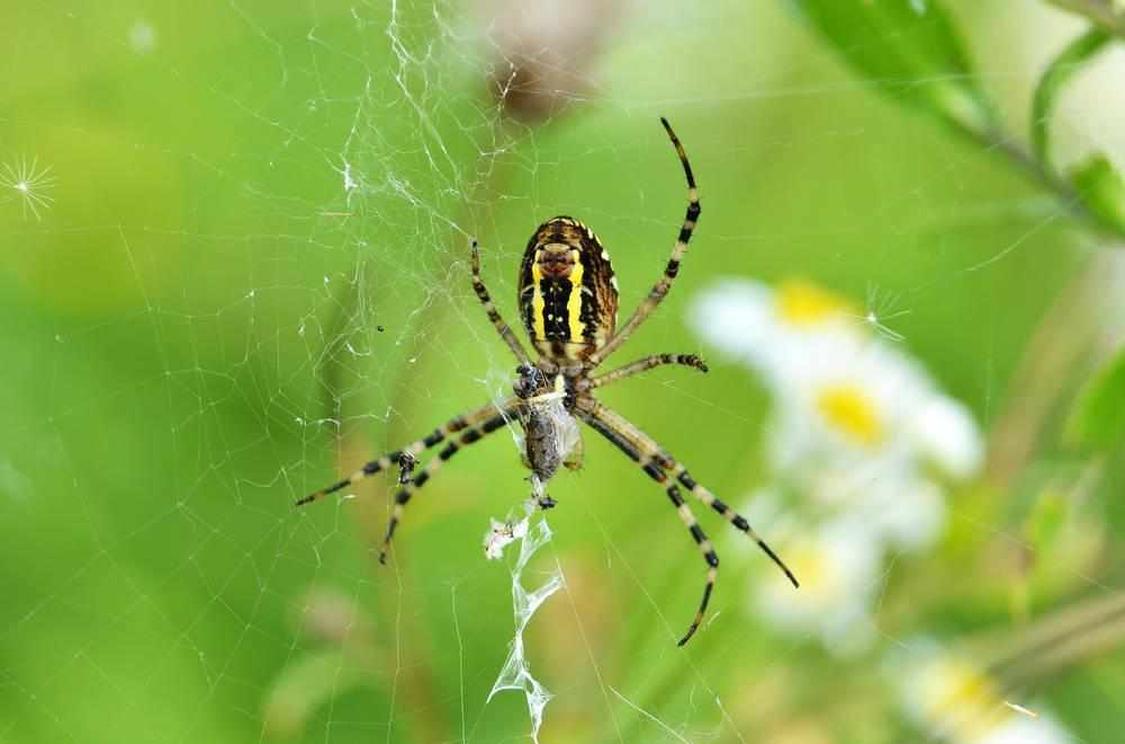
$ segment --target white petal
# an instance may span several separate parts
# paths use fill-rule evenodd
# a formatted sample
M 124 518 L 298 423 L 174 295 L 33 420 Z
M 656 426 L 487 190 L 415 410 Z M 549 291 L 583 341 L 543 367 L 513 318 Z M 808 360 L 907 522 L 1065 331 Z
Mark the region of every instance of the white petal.
M 764 337 L 769 331 L 772 300 L 772 292 L 764 284 L 746 280 L 726 279 L 697 296 L 690 313 L 690 324 L 705 340 L 728 355 L 740 358 L 754 357 L 763 346 Z
M 922 457 L 936 466 L 946 475 L 959 480 L 964 480 L 977 472 L 983 460 L 983 442 L 977 426 L 967 408 L 956 400 L 940 395 L 933 395 L 915 414 L 910 434 Z
M 1036 717 L 1013 711 L 1010 717 L 1002 724 L 979 740 L 979 744 L 1073 744 L 1074 738 L 1062 725 L 1049 716 L 1043 715 Z
M 915 551 L 931 547 L 944 530 L 946 519 L 946 507 L 943 492 L 935 483 L 926 480 L 911 478 L 904 478 L 880 483 L 860 510 L 873 522 L 873 529 L 895 549 L 906 551 Z
M 873 637 L 870 607 L 878 588 L 881 553 L 878 545 L 858 522 L 844 520 L 826 524 L 786 546 L 783 552 L 802 584 L 798 591 L 780 576 L 758 574 L 751 584 L 753 594 L 751 606 L 768 622 L 782 631 L 798 635 L 812 633 L 822 638 L 828 650 L 842 654 L 864 650 Z

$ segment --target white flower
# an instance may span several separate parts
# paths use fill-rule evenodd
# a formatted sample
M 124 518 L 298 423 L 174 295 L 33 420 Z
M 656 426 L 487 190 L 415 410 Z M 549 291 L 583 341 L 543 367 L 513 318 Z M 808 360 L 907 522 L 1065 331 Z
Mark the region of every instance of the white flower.
M 868 609 L 879 584 L 880 550 L 862 525 L 849 519 L 827 524 L 788 543 L 785 550 L 785 560 L 802 582 L 798 592 L 781 576 L 757 574 L 752 580 L 753 606 L 764 619 L 779 630 L 791 634 L 816 634 L 832 652 L 846 655 L 866 650 L 874 639 L 874 629 Z
M 847 464 L 883 456 L 908 456 L 909 443 L 902 435 L 931 393 L 927 379 L 913 362 L 869 337 L 856 338 L 850 334 L 834 334 L 800 339 L 791 343 L 784 369 L 777 370 L 777 378 L 782 381 L 774 390 L 780 435 L 776 455 L 779 468 L 807 467 L 809 458 L 828 464 Z
M 982 464 L 984 452 L 982 441 L 972 416 L 964 405 L 950 398 L 932 395 L 912 418 L 908 433 L 921 455 L 944 475 L 957 480 L 964 480 L 976 473 Z
M 1031 717 L 1025 714 L 1013 712 L 1000 724 L 981 739 L 978 744 L 1072 744 L 1076 741 L 1069 732 L 1058 722 L 1051 717 L 1046 715 Z
M 865 650 L 877 639 L 872 614 L 886 551 L 917 551 L 934 545 L 946 524 L 945 482 L 970 478 L 981 465 L 983 447 L 979 432 L 965 406 L 943 394 L 922 366 L 877 332 L 877 321 L 840 296 L 805 281 L 789 281 L 772 288 L 757 282 L 726 279 L 696 301 L 691 319 L 699 334 L 730 358 L 747 366 L 762 380 L 774 399 L 767 449 L 772 478 L 760 491 L 792 495 L 802 532 L 797 540 L 785 545 L 784 558 L 802 583 L 798 592 L 774 577 L 756 576 L 750 605 L 768 622 L 784 632 L 817 636 L 828 651 L 845 655 Z M 930 690 L 926 699 L 950 697 L 948 691 Z
M 782 382 L 775 377 L 782 374 L 795 355 L 794 340 L 798 337 L 813 338 L 855 333 L 859 330 L 854 309 L 845 300 L 810 283 L 802 281 L 787 282 L 775 290 L 759 282 L 731 278 L 723 280 L 698 298 L 691 312 L 691 323 L 703 337 L 728 357 L 742 361 L 766 377 L 769 383 Z
M 911 659 L 904 670 L 904 679 L 897 681 L 907 713 L 915 723 L 935 736 L 954 742 L 977 742 L 1000 725 L 1012 711 L 1005 708 L 998 684 L 968 659 L 948 653 L 932 643 L 925 643 L 921 653 L 915 650 L 916 658 Z
M 701 335 L 729 357 L 741 361 L 760 374 L 777 400 L 777 465 L 782 469 L 808 466 L 810 456 L 818 461 L 827 456 L 855 460 L 893 452 L 934 466 L 946 476 L 961 479 L 971 476 L 980 465 L 981 449 L 978 431 L 965 407 L 940 393 L 922 366 L 872 332 L 862 313 L 849 301 L 806 281 L 785 281 L 775 289 L 754 281 L 727 279 L 702 294 L 693 307 L 692 322 Z
M 751 281 L 727 280 L 702 295 L 692 318 L 703 337 L 762 376 L 775 401 L 768 451 L 774 474 L 815 508 L 871 521 L 874 536 L 897 549 L 920 549 L 932 544 L 945 524 L 944 493 L 934 478 L 964 480 L 980 467 L 983 445 L 975 423 L 963 405 L 941 393 L 921 365 L 874 333 L 850 302 L 807 282 L 785 281 L 776 290 Z
M 906 661 L 892 666 L 893 677 L 891 681 L 900 692 L 902 703 L 909 717 L 932 736 L 956 744 L 1072 744 L 1074 740 L 1062 725 L 1047 714 L 1036 714 L 1005 702 L 999 684 L 968 658 L 950 653 L 931 640 L 911 641 Z
M 845 513 L 872 523 L 873 535 L 897 549 L 921 549 L 933 544 L 945 523 L 944 493 L 932 479 L 932 469 L 963 475 L 979 461 L 980 438 L 968 417 L 957 419 L 949 412 L 960 412 L 959 404 L 942 398 L 916 363 L 875 339 L 838 335 L 803 340 L 800 344 L 805 354 L 799 363 L 791 363 L 775 393 L 774 429 L 769 441 L 769 455 L 777 475 L 794 483 L 806 502 L 830 513 Z M 929 412 L 940 413 L 944 417 L 930 424 Z
M 889 460 L 876 460 L 849 467 L 821 469 L 804 480 L 801 495 L 807 505 L 820 512 L 830 515 L 843 514 L 865 525 L 870 539 L 898 551 L 917 551 L 933 545 L 944 529 L 947 512 L 944 493 L 936 483 L 911 471 L 900 462 Z

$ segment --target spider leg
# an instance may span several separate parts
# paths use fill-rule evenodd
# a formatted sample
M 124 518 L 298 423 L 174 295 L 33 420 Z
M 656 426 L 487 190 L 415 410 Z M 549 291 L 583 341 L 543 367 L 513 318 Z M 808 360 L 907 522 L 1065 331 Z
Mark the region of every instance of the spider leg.
M 484 307 L 489 318 L 496 330 L 522 365 L 530 365 L 530 359 L 519 340 L 510 327 L 503 319 L 492 300 L 480 274 L 480 258 L 478 242 L 472 238 L 471 248 L 472 286 L 479 300 Z
M 709 542 L 684 503 L 675 481 L 686 488 L 698 499 L 756 542 L 759 547 L 784 573 L 795 586 L 799 586 L 797 579 L 776 553 L 761 538 L 745 519 L 692 478 L 684 466 L 673 458 L 650 437 L 626 419 L 591 398 L 586 398 L 583 406 L 576 408 L 576 414 L 583 420 L 640 465 L 646 474 L 665 487 L 667 493 L 691 531 L 708 564 L 707 582 L 699 609 L 688 631 L 678 644 L 683 645 L 695 633 L 705 614 L 717 574 L 718 558 Z
M 503 427 L 510 419 L 517 406 L 513 404 L 497 411 L 493 408 L 493 415 L 470 427 L 457 437 L 450 439 L 437 456 L 428 461 L 425 467 L 399 489 L 395 496 L 395 501 L 379 554 L 379 562 L 384 563 L 395 532 L 401 520 L 406 505 L 411 499 L 414 493 L 424 485 L 440 468 L 443 464 L 464 447 L 480 440 L 489 434 Z
M 689 161 L 682 145 L 666 118 L 661 117 L 661 121 L 677 153 L 683 168 L 688 187 L 688 203 L 686 214 L 663 275 L 652 288 L 647 296 L 619 330 L 601 348 L 588 356 L 589 367 L 595 367 L 616 350 L 656 308 L 668 293 L 678 274 L 681 261 L 686 251 L 701 212 L 698 191 Z
M 652 479 L 665 488 L 667 495 L 698 546 L 708 567 L 704 589 L 698 610 L 689 628 L 677 645 L 682 646 L 694 635 L 704 617 L 717 577 L 719 558 L 712 545 L 700 526 L 694 514 L 684 500 L 679 488 L 674 482 L 669 483 L 669 476 L 656 464 L 623 432 L 618 431 L 616 427 L 591 414 L 584 412 L 578 412 L 579 417 L 597 431 L 639 465 Z
M 409 479 L 418 455 L 423 451 L 439 444 L 451 435 L 471 427 L 475 427 L 482 422 L 491 419 L 496 413 L 511 410 L 516 403 L 515 399 L 510 399 L 500 404 L 490 404 L 465 414 L 453 418 L 432 431 L 429 435 L 410 444 L 401 450 L 397 450 L 370 461 L 357 471 L 329 486 L 301 498 L 294 505 L 301 506 L 318 500 L 325 496 L 341 490 L 357 482 L 398 465 L 401 469 L 400 482 L 405 484 Z
M 595 389 L 647 371 L 656 367 L 664 365 L 681 365 L 695 368 L 703 372 L 707 372 L 708 368 L 701 358 L 695 355 L 681 355 L 664 353 L 646 357 L 590 379 L 587 389 Z

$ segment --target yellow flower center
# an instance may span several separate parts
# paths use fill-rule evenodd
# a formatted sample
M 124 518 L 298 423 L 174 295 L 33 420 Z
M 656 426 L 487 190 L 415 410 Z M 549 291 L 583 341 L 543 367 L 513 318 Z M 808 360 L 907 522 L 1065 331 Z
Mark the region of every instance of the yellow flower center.
M 812 544 L 796 545 L 787 560 L 796 575 L 800 577 L 802 589 L 802 596 L 796 599 L 810 604 L 830 599 L 838 592 L 840 584 L 838 573 L 835 567 L 823 550 Z
M 835 317 L 856 312 L 851 303 L 842 297 L 807 281 L 801 280 L 787 280 L 776 287 L 776 296 L 777 312 L 783 320 L 797 326 L 816 324 Z
M 944 659 L 934 664 L 928 672 L 926 683 L 928 695 L 924 708 L 926 717 L 944 731 L 946 735 L 959 740 L 971 741 L 980 738 L 994 728 L 1002 716 L 1002 698 L 994 681 L 973 666 L 959 659 Z
M 875 405 L 869 396 L 857 385 L 846 383 L 824 387 L 817 396 L 816 403 L 818 410 L 831 426 L 853 441 L 866 446 L 877 445 L 884 437 L 884 428 Z

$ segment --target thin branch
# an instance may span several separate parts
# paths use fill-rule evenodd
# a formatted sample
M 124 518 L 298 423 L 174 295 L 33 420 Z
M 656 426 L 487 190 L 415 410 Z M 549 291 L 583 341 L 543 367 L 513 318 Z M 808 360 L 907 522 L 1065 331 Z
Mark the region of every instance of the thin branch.
M 1111 36 L 1102 27 L 1091 26 L 1088 30 L 1075 39 L 1054 59 L 1040 78 L 1033 100 L 1031 128 L 1032 148 L 1038 161 L 1050 165 L 1050 133 L 1052 116 L 1058 96 L 1071 78 L 1082 70 L 1109 43 Z
M 1119 0 L 1047 0 L 1057 7 L 1083 16 L 1096 25 L 1121 38 L 1125 39 L 1125 8 Z
M 966 129 L 964 131 L 988 149 L 1002 153 L 1034 182 L 1052 192 L 1059 201 L 1062 208 L 1073 217 L 1083 222 L 1091 230 L 1120 240 L 1123 236 L 1115 231 L 1109 230 L 1102 220 L 1087 207 L 1078 192 L 1071 183 L 1050 170 L 1027 150 L 1000 131 L 986 132 L 977 132 Z
M 1087 600 L 1049 615 L 1024 633 L 1007 655 L 995 661 L 990 668 L 990 672 L 1000 678 L 1007 687 L 1017 688 L 1033 685 L 1055 676 L 1063 670 L 1086 662 L 1093 658 L 1107 654 L 1125 643 L 1125 593 L 1113 592 Z

